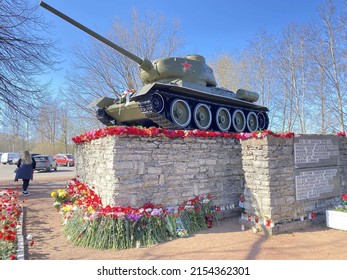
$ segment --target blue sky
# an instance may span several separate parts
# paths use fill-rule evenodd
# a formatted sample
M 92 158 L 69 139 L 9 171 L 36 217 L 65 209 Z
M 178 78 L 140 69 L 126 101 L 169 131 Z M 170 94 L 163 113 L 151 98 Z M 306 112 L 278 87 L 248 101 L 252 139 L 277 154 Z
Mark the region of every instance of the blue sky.
M 119 18 L 122 22 L 127 22 L 133 8 L 139 12 L 146 11 L 180 21 L 181 27 L 181 35 L 185 42 L 184 49 L 186 53 L 198 53 L 207 57 L 207 62 L 221 53 L 232 53 L 236 50 L 246 47 L 249 41 L 253 39 L 259 29 L 263 29 L 269 33 L 275 34 L 292 22 L 303 24 L 309 23 L 318 19 L 319 15 L 317 8 L 325 0 L 200 0 L 176 0 L 172 1 L 158 0 L 124 0 L 120 1 L 114 0 L 95 1 L 87 0 L 45 0 L 45 2 L 104 36 L 110 28 L 112 22 L 115 17 Z M 70 54 L 73 45 L 89 40 L 89 36 L 83 32 L 42 8 L 43 16 L 53 25 L 52 35 L 59 43 L 58 47 L 62 49 L 63 53 L 61 58 L 64 62 L 61 67 L 68 67 L 72 58 Z M 338 4 L 344 0 L 336 0 Z M 55 74 L 62 75 L 61 71 Z

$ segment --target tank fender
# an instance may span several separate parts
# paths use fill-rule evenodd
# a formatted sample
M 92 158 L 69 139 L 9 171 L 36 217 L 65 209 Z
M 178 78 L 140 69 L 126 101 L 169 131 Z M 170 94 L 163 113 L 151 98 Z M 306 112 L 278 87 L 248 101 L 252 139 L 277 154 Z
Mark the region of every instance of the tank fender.
M 240 99 L 241 100 L 249 101 L 250 102 L 254 102 L 258 101 L 259 97 L 259 94 L 255 92 L 250 91 L 242 89 L 238 89 L 236 93 L 236 98 Z
M 106 97 L 102 97 L 98 98 L 89 103 L 90 108 L 91 107 L 95 106 L 102 109 L 106 108 L 114 104 L 115 100 L 114 98 Z
M 134 93 L 131 98 L 136 101 L 138 99 L 135 97 L 139 97 L 144 95 L 150 91 L 151 89 L 155 84 L 156 83 L 152 83 L 150 84 L 146 84 L 141 88 Z

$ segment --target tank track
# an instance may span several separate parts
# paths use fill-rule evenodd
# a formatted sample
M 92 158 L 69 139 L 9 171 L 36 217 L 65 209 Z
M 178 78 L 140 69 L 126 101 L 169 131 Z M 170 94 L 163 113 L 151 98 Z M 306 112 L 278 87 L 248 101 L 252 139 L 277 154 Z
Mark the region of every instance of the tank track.
M 149 119 L 160 127 L 167 129 L 183 129 L 176 125 L 167 118 L 165 113 L 157 113 L 153 107 L 152 98 L 153 94 L 158 93 L 164 95 L 170 99 L 175 98 L 183 98 L 177 94 L 164 91 L 158 91 L 154 90 L 154 91 L 148 93 L 136 99 L 138 103 L 140 111 Z M 193 102 L 198 102 L 192 98 L 188 97 L 183 97 L 185 100 L 189 100 Z M 267 129 L 269 122 L 267 114 L 266 116 L 266 127 L 263 129 Z M 209 104 L 217 106 L 221 106 L 220 104 L 209 102 Z M 239 107 L 234 107 L 234 108 L 243 110 L 243 108 Z M 186 129 L 192 129 L 189 125 Z M 225 107 L 230 107 L 229 105 Z
M 145 95 L 147 96 L 142 97 L 138 100 L 139 104 L 139 108 L 142 113 L 149 119 L 151 120 L 159 126 L 166 129 L 180 129 L 177 126 L 162 115 L 155 112 L 151 100 L 153 93 L 149 94 Z

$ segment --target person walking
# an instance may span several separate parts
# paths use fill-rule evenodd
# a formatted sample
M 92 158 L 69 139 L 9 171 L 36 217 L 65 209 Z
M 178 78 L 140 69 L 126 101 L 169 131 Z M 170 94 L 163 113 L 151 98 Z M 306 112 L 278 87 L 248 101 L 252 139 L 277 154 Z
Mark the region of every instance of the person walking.
M 26 196 L 31 195 L 28 191 L 29 184 L 30 180 L 33 180 L 33 174 L 36 167 L 36 163 L 35 160 L 28 151 L 25 151 L 22 155 L 17 164 L 17 168 L 18 167 L 14 181 L 18 181 L 18 179 L 22 179 L 23 181 L 22 187 L 23 189 L 23 195 Z

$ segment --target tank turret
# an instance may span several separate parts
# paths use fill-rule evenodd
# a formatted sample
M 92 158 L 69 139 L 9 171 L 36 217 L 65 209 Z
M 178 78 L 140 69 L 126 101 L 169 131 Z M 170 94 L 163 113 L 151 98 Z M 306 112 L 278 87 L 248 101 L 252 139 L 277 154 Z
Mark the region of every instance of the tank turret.
M 268 108 L 255 104 L 258 99 L 258 94 L 241 88 L 235 93 L 230 90 L 218 87 L 212 69 L 207 65 L 204 57 L 196 54 L 183 57 L 174 57 L 162 58 L 152 61 L 135 55 L 64 14 L 42 1 L 41 6 L 129 58 L 140 66 L 140 76 L 144 86 L 135 92 L 127 92 L 124 98 L 117 100 L 107 97 L 100 98 L 91 102 L 90 106 L 97 106 L 97 118 L 106 125 L 122 124 L 131 125 L 158 126 L 171 129 L 187 129 L 196 128 L 204 130 L 210 129 L 224 132 L 229 131 L 241 132 L 267 129 L 269 122 L 267 114 Z

